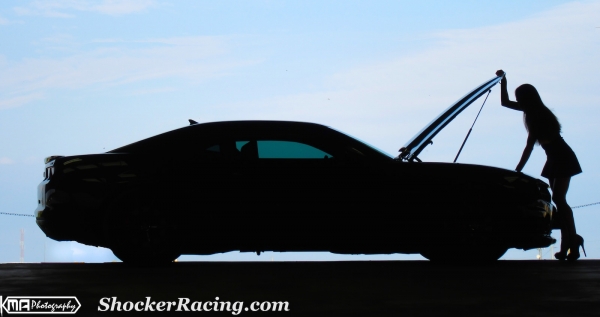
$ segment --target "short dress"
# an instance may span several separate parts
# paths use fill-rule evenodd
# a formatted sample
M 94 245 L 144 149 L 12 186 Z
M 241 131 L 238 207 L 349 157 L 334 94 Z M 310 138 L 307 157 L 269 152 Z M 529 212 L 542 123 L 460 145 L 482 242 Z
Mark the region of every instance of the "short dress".
M 546 144 L 540 144 L 545 151 L 547 156 L 547 160 L 542 171 L 541 175 L 549 179 L 574 176 L 582 172 L 582 170 L 578 160 L 574 152 L 561 136 Z

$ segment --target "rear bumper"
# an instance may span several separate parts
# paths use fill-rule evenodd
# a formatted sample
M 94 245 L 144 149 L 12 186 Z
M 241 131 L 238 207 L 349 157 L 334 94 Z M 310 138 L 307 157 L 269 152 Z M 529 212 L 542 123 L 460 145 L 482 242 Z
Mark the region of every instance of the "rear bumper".
M 40 211 L 36 210 L 36 223 L 40 228 L 48 237 L 58 241 L 67 241 L 76 240 L 78 237 L 77 229 L 81 227 L 81 224 L 77 222 L 77 220 L 73 218 L 73 213 L 68 210 L 70 208 L 59 208 L 61 209 L 47 207 Z
M 40 228 L 48 237 L 58 241 L 78 241 L 86 244 L 97 245 L 99 234 L 98 230 L 99 226 L 93 215 L 98 215 L 94 212 L 97 207 L 97 202 L 90 195 L 72 195 L 57 189 L 48 189 L 48 182 L 44 181 L 38 187 L 38 205 L 34 213 L 36 219 L 36 223 Z

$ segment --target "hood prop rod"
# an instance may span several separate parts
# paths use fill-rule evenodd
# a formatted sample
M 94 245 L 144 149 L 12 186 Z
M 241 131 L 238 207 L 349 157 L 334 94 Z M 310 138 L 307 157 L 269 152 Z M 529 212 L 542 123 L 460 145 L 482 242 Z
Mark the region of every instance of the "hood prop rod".
M 486 102 L 488 97 L 491 92 L 491 89 L 489 89 L 487 94 L 481 107 L 474 121 L 465 138 L 453 162 L 454 163 L 456 163 L 457 160 L 467 140 L 470 135 L 475 124 Z

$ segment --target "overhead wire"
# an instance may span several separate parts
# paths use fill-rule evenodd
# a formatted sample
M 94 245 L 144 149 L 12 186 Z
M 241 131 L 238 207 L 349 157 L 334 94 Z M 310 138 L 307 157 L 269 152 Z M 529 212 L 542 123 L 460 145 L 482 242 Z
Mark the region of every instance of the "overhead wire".
M 580 208 L 589 206 L 596 205 L 600 204 L 600 202 L 597 202 L 593 203 L 581 205 L 575 206 L 570 208 L 573 209 Z
M 6 215 L 19 216 L 35 217 L 34 215 L 28 214 L 11 213 L 0 212 L 0 214 Z

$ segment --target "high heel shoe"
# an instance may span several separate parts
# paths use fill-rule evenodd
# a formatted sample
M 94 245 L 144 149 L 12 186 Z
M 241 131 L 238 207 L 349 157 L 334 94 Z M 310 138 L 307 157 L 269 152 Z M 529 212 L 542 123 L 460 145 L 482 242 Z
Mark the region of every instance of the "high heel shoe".
M 567 254 L 568 253 L 560 251 L 562 252 L 558 252 L 554 254 L 555 259 L 562 261 L 563 261 L 567 258 Z
M 576 235 L 576 239 L 575 239 L 577 244 L 575 250 L 575 251 L 571 248 L 569 253 L 566 257 L 567 260 L 572 261 L 578 260 L 580 256 L 579 249 L 580 245 L 585 255 L 587 258 L 587 255 L 584 246 L 584 240 L 580 235 Z
M 566 240 L 565 238 L 569 236 L 567 234 L 565 237 L 561 237 L 560 250 L 560 252 L 555 253 L 554 256 L 557 260 L 563 261 L 567 259 L 567 255 L 569 251 L 569 242 L 568 237 Z

